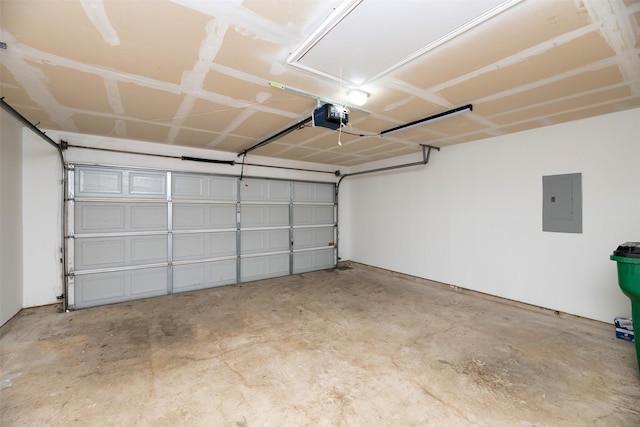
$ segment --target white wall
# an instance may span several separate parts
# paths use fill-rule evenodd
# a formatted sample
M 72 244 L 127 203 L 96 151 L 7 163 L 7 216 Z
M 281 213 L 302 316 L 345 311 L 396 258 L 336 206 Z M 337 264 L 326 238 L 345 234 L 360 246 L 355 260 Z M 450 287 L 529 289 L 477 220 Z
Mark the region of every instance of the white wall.
M 24 284 L 23 307 L 39 306 L 58 302 L 56 297 L 63 294 L 62 269 L 60 249 L 62 245 L 61 228 L 61 215 L 62 167 L 57 150 L 39 136 L 28 129 L 24 129 L 22 150 L 23 220 L 23 278 Z
M 22 205 L 21 156 L 22 125 L 2 109 L 0 115 L 0 325 L 5 323 L 22 308 L 23 291 L 22 262 Z
M 617 287 L 616 266 L 608 257 L 618 244 L 628 241 L 640 241 L 640 108 L 618 113 L 445 148 L 432 154 L 430 165 L 344 179 L 340 187 L 340 257 L 355 261 L 531 304 L 608 322 L 618 315 L 630 316 L 630 302 Z M 582 173 L 583 205 L 583 234 L 574 234 L 542 232 L 542 175 Z M 419 160 L 420 156 L 416 155 L 392 161 L 364 166 L 359 169 Z

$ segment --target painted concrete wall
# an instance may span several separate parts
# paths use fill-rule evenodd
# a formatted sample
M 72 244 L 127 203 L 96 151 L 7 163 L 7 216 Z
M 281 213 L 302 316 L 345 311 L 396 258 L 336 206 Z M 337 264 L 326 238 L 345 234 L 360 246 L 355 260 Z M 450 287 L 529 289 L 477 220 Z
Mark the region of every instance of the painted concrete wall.
M 22 308 L 23 291 L 22 260 L 22 182 L 21 178 L 22 158 L 21 146 L 22 136 L 22 125 L 3 110 L 0 113 L 0 325 L 4 324 Z
M 609 115 L 446 148 L 432 155 L 429 165 L 392 172 L 348 178 L 340 186 L 340 201 L 349 200 L 348 210 L 343 213 L 340 226 L 343 258 L 453 285 L 607 322 L 619 315 L 630 316 L 630 302 L 618 289 L 615 262 L 608 260 L 612 250 L 625 241 L 640 241 L 640 108 Z M 582 172 L 583 182 L 583 234 L 542 233 L 542 175 Z M 417 156 L 395 160 L 418 160 Z

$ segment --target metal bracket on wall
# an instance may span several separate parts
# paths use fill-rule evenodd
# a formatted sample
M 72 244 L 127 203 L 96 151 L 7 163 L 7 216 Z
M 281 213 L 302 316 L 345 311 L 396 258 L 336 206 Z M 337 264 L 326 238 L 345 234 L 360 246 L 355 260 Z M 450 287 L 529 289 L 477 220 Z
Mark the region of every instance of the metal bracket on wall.
M 348 177 L 353 176 L 372 173 L 377 172 L 381 172 L 396 169 L 408 167 L 421 165 L 425 165 L 429 162 L 431 151 L 432 149 L 440 152 L 440 148 L 433 146 L 424 144 L 420 144 L 422 150 L 423 160 L 421 161 L 404 164 L 385 167 L 368 170 L 346 174 L 342 175 L 339 180 L 336 187 L 336 192 L 343 179 Z

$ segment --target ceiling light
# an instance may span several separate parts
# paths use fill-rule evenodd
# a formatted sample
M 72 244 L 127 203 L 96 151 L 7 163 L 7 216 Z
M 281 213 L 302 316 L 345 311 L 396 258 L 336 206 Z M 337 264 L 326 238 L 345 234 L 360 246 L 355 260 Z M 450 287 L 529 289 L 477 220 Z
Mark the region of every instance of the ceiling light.
M 361 106 L 365 104 L 370 94 L 362 90 L 358 89 L 352 89 L 347 91 L 347 95 L 349 98 L 350 102 L 358 106 Z

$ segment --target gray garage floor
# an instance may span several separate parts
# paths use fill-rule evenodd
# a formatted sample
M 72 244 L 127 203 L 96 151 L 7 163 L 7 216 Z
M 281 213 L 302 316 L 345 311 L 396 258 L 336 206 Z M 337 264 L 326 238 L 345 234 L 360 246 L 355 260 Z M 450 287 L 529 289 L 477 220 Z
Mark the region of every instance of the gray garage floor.
M 148 425 L 159 426 L 394 426 L 417 425 L 452 426 L 636 426 L 640 425 L 640 380 L 633 344 L 615 339 L 612 326 L 509 304 L 355 264 L 350 268 L 313 273 L 62 314 L 52 307 L 24 311 L 0 329 L 0 405 L 2 426 Z

